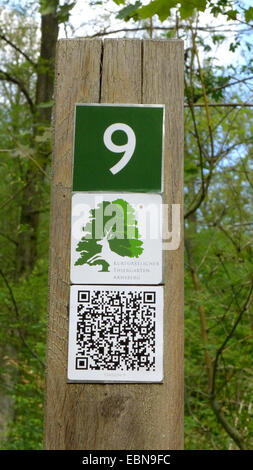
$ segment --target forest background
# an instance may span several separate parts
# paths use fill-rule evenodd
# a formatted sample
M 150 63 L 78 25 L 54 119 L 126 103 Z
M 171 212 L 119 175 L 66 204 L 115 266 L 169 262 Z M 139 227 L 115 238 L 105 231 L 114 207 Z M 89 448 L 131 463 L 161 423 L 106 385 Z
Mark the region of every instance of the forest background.
M 52 117 L 55 49 L 58 37 L 114 37 L 180 39 L 185 41 L 185 327 L 185 449 L 253 449 L 253 375 L 252 366 L 253 344 L 252 332 L 253 328 L 252 308 L 253 282 L 252 270 L 253 182 L 252 94 L 253 78 L 252 52 L 253 44 L 253 8 L 250 1 L 242 0 L 156 0 L 150 1 L 106 0 L 1 0 L 0 7 L 0 251 L 0 449 L 43 449 L 43 420 L 47 310 Z

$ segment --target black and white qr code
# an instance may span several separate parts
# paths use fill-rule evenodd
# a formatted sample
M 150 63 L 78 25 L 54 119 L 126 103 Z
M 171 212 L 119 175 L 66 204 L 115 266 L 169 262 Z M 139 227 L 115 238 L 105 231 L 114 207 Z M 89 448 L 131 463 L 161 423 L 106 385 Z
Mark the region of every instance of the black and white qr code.
M 115 286 L 72 286 L 70 305 L 69 359 L 68 378 L 79 381 L 162 381 L 162 319 L 163 313 L 162 286 L 145 287 Z

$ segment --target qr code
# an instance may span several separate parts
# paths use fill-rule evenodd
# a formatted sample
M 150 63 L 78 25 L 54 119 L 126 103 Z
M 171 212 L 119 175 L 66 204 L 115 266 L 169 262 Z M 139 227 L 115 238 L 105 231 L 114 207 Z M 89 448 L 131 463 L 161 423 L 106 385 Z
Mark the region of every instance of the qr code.
M 157 364 L 157 349 L 158 345 L 157 336 L 157 328 L 160 329 L 160 321 L 157 321 L 157 315 L 161 317 L 158 298 L 160 293 L 159 288 L 123 288 L 102 288 L 98 286 L 94 288 L 86 288 L 86 286 L 79 286 L 75 291 L 75 320 L 72 330 L 72 338 L 75 342 L 75 349 L 74 368 L 77 373 L 97 373 L 101 374 L 106 373 L 115 373 L 130 374 L 155 373 L 159 364 Z

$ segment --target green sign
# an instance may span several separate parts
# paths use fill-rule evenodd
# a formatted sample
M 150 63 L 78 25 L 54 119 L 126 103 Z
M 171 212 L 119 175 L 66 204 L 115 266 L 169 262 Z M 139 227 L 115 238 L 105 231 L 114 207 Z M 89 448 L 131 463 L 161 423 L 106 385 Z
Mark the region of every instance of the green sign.
M 115 191 L 162 192 L 162 165 L 163 143 L 163 125 L 164 105 L 93 105 L 77 104 L 75 115 L 74 165 L 73 172 L 73 191 Z

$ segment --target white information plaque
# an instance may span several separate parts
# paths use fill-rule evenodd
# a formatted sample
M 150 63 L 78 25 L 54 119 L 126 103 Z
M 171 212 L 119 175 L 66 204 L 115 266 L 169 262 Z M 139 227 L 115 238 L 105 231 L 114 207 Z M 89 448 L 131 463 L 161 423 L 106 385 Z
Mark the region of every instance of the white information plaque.
M 68 359 L 68 382 L 162 382 L 163 378 L 163 286 L 129 286 L 73 285 L 70 292 L 69 338 Z
M 72 195 L 71 238 L 71 264 L 70 275 L 72 284 L 149 284 L 161 284 L 163 277 L 162 254 L 162 196 L 157 194 L 139 193 L 91 193 L 77 192 Z

